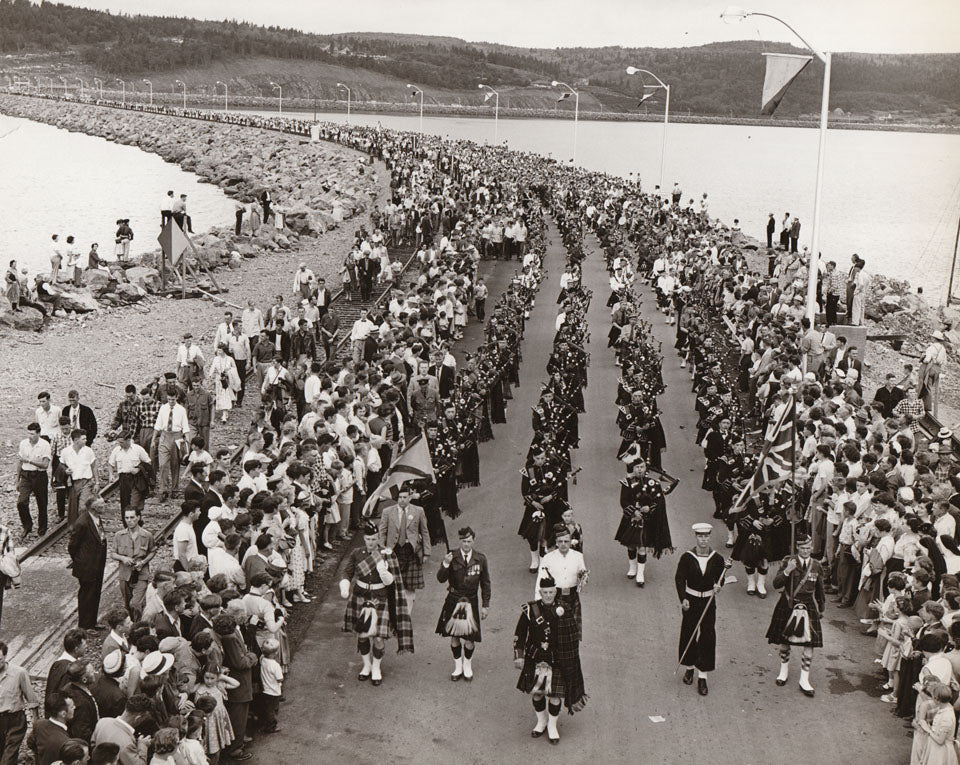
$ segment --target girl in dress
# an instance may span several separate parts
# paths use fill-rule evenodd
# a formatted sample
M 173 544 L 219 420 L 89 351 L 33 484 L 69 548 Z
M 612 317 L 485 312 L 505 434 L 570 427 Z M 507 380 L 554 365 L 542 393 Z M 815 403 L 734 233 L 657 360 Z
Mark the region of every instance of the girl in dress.
M 916 633 L 916 629 L 922 625 L 922 620 L 914 614 L 913 601 L 908 597 L 902 596 L 897 598 L 898 617 L 889 627 L 881 626 L 878 630 L 878 637 L 884 641 L 884 648 L 880 661 L 883 668 L 888 674 L 888 682 L 882 687 L 890 692 L 880 697 L 884 703 L 897 703 L 896 690 L 899 683 L 899 670 L 905 644 L 909 644 L 910 640 Z
M 930 696 L 929 700 L 922 701 L 913 724 L 915 730 L 910 761 L 911 765 L 957 765 L 958 760 L 954 734 L 956 726 L 956 716 L 951 704 L 952 692 L 949 686 L 940 682 L 928 682 L 926 689 Z
M 203 668 L 203 684 L 198 690 L 197 708 L 202 708 L 200 702 L 204 696 L 209 697 L 213 702 L 206 702 L 206 706 L 213 706 L 212 711 L 206 712 L 205 725 L 203 733 L 203 743 L 208 756 L 216 756 L 234 741 L 234 732 L 224 702 L 228 690 L 239 686 L 239 682 L 232 678 L 217 665 L 210 663 Z
M 208 385 L 211 379 L 214 385 L 216 410 L 222 414 L 221 422 L 227 422 L 227 413 L 233 408 L 233 404 L 236 398 L 236 393 L 240 388 L 240 381 L 233 358 L 229 356 L 225 344 L 217 347 L 215 356 L 208 372 Z

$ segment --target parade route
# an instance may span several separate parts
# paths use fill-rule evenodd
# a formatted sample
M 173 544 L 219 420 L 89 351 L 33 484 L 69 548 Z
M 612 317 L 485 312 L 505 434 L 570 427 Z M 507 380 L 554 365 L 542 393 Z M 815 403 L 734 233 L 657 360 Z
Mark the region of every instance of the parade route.
M 824 618 L 825 648 L 817 652 L 812 673 L 817 698 L 805 698 L 796 687 L 797 666 L 786 688 L 775 687 L 776 653 L 763 637 L 777 596 L 762 600 L 746 596 L 742 567 L 731 570 L 741 580 L 719 595 L 717 668 L 705 699 L 675 673 L 680 614 L 674 583 L 677 553 L 648 561 L 645 589 L 626 578 L 626 550 L 613 540 L 620 517 L 618 494 L 624 468 L 617 460 L 616 392 L 619 370 L 606 338 L 610 325 L 607 273 L 595 238 L 586 240 L 582 283 L 594 292 L 587 318 L 591 339 L 585 414 L 580 417 L 581 445 L 573 454 L 573 467 L 583 467 L 577 485 L 570 485 L 570 499 L 584 532 L 584 553 L 590 576 L 582 594 L 584 637 L 580 652 L 589 704 L 576 716 L 561 714 L 559 747 L 529 736 L 534 720 L 529 696 L 517 692 L 511 640 L 521 604 L 534 596 L 526 543 L 515 534 L 521 517 L 520 474 L 531 438 L 530 409 L 536 402 L 551 348 L 564 253 L 556 227 L 551 224 L 545 263 L 548 273 L 526 326 L 519 386 L 508 406 L 508 423 L 494 426 L 495 439 L 480 445 L 481 486 L 459 493 L 463 516 L 446 524 L 452 541 L 459 526 L 470 524 L 478 533 L 476 548 L 488 556 L 493 588 L 491 608 L 473 664 L 474 682 L 449 682 L 452 663 L 448 640 L 433 633 L 446 590 L 435 578 L 444 550 L 435 550 L 425 568 L 426 589 L 419 592 L 413 612 L 415 655 L 395 656 L 396 641 L 388 641 L 380 688 L 356 681 L 360 663 L 354 636 L 341 633 L 344 604 L 332 587 L 293 661 L 280 711 L 281 735 L 260 737 L 252 749 L 258 763 L 521 762 L 547 757 L 572 762 L 760 764 L 801 756 L 822 763 L 852 762 L 900 763 L 910 750 L 909 730 L 891 720 L 889 707 L 879 702 L 872 640 L 859 635 L 852 616 L 830 605 Z M 649 289 L 642 287 L 644 315 L 664 347 L 664 379 L 668 389 L 659 399 L 667 442 L 663 467 L 681 483 L 666 500 L 674 544 L 680 551 L 694 544 L 690 523 L 711 519 L 711 495 L 701 490 L 702 450 L 693 442 L 696 420 L 689 376 L 672 349 L 675 327 L 666 326 Z M 491 296 L 498 294 L 506 277 L 502 266 L 491 283 Z M 724 529 L 717 527 L 713 542 L 726 557 Z

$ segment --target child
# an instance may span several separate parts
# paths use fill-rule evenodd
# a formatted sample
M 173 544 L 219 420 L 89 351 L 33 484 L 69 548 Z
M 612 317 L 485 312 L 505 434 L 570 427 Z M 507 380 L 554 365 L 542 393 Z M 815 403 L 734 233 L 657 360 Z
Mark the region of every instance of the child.
M 203 670 L 203 685 L 198 690 L 197 708 L 201 708 L 200 701 L 206 696 L 214 702 L 205 702 L 205 706 L 213 706 L 212 710 L 207 713 L 203 738 L 206 752 L 212 757 L 227 749 L 234 739 L 234 732 L 224 704 L 227 689 L 237 688 L 240 683 L 226 674 L 216 663 L 208 663 Z
M 176 762 L 185 765 L 210 765 L 206 754 L 202 740 L 204 733 L 204 713 L 198 710 L 193 710 L 185 719 L 184 731 L 175 756 Z
M 150 761 L 150 765 L 174 765 L 175 761 L 174 756 L 178 748 L 180 735 L 178 730 L 171 728 L 161 728 L 153 737 L 152 743 L 154 754 Z
M 277 715 L 282 692 L 283 672 L 278 659 L 280 648 L 279 642 L 274 639 L 267 639 L 261 646 L 260 672 L 262 692 L 262 709 L 263 713 L 261 733 L 274 733 L 280 730 L 277 726 Z
M 341 469 L 336 475 L 339 491 L 337 497 L 340 517 L 338 538 L 342 540 L 347 539 L 351 513 L 355 490 L 356 478 L 353 468 L 355 457 L 347 448 L 341 446 L 339 453 Z
M 888 681 L 884 684 L 883 688 L 891 692 L 882 696 L 880 700 L 886 703 L 897 703 L 896 691 L 899 681 L 899 668 L 903 653 L 903 647 L 922 625 L 922 620 L 915 614 L 912 600 L 908 597 L 902 595 L 897 597 L 896 604 L 899 614 L 897 618 L 889 627 L 881 626 L 878 630 L 878 635 L 885 643 L 881 663 L 884 669 L 888 674 Z
M 581 524 L 574 522 L 574 512 L 571 506 L 564 510 L 561 516 L 562 521 L 567 527 L 571 534 L 571 548 L 583 554 L 583 534 Z
M 330 550 L 334 549 L 330 537 L 335 537 L 337 529 L 341 519 L 338 497 L 343 490 L 341 479 L 344 467 L 343 463 L 336 459 L 331 464 L 328 473 L 335 488 L 334 497 L 327 507 L 324 519 L 323 536 L 323 548 Z
M 869 605 L 878 611 L 878 618 L 861 620 L 872 625 L 872 629 L 865 633 L 871 635 L 876 634 L 879 627 L 890 626 L 896 619 L 899 613 L 896 603 L 897 599 L 904 594 L 906 587 L 906 578 L 903 572 L 890 572 L 886 584 L 890 592 L 884 600 L 876 599 Z M 878 652 L 883 652 L 886 642 L 879 636 L 876 644 Z
M 201 436 L 196 436 L 190 441 L 191 450 L 187 458 L 187 463 L 188 467 L 197 463 L 205 465 L 209 468 L 214 462 L 213 458 L 206 449 L 206 444 L 205 439 Z

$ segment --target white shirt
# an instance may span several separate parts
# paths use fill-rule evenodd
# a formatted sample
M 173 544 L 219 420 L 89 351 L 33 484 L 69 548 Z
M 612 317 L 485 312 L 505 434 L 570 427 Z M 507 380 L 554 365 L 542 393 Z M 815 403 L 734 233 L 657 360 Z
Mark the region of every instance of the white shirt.
M 558 550 L 551 551 L 541 559 L 536 582 L 534 597 L 539 596 L 540 582 L 548 569 L 558 588 L 574 588 L 578 585 L 580 572 L 586 571 L 583 554 L 571 549 L 564 555 Z
M 195 361 L 199 358 L 202 364 L 203 359 L 203 355 L 198 345 L 192 344 L 189 348 L 184 344 L 180 344 L 177 354 L 177 363 L 179 367 L 184 367 Z
M 171 405 L 169 403 L 161 405 L 154 427 L 155 431 L 166 431 L 169 425 L 169 429 L 175 433 L 186 435 L 190 430 L 186 409 L 182 405 L 175 403 L 172 409 L 172 418 L 171 415 Z
M 72 442 L 63 452 L 60 457 L 61 461 L 70 471 L 71 476 L 73 480 L 88 479 L 93 479 L 92 467 L 96 458 L 95 454 L 89 446 L 84 446 L 77 452 Z
M 256 308 L 251 309 L 244 309 L 242 313 L 241 318 L 243 333 L 247 338 L 257 336 L 264 327 L 262 312 Z
M 221 345 L 225 345 L 229 346 L 229 342 L 230 328 L 225 321 L 217 326 L 213 345 L 215 350 Z
M 59 410 L 55 407 L 51 405 L 50 410 L 45 410 L 41 407 L 36 407 L 36 420 L 41 428 L 40 432 L 42 436 L 46 436 L 52 439 L 59 435 Z
M 304 388 L 304 399 L 308 405 L 312 404 L 314 400 L 321 390 L 321 380 L 316 374 L 312 374 L 305 379 Z
M 364 340 L 377 326 L 367 319 L 358 319 L 352 326 L 350 337 L 352 341 Z
M 51 443 L 39 437 L 37 444 L 31 444 L 29 437 L 24 439 L 20 442 L 18 455 L 22 463 L 21 469 L 26 472 L 38 472 L 45 471 L 45 468 L 38 467 L 32 464 L 28 464 L 27 460 L 35 462 L 40 462 L 44 459 L 50 460 L 52 456 Z
M 142 447 L 135 443 L 131 443 L 130 449 L 124 449 L 121 444 L 116 445 L 109 455 L 108 460 L 109 465 L 117 470 L 118 473 L 125 474 L 133 474 L 138 472 L 140 463 L 151 464 L 151 458 Z
M 177 525 L 173 537 L 173 557 L 185 567 L 190 558 L 198 556 L 198 551 L 196 535 L 191 523 L 182 520 Z M 178 554 L 179 543 L 186 542 L 188 545 L 185 556 L 182 560 Z
M 229 582 L 239 585 L 241 588 L 245 587 L 245 579 L 242 568 L 239 562 L 236 558 L 221 547 L 208 548 L 208 573 L 212 577 L 218 574 L 224 574 Z
M 298 269 L 294 276 L 293 291 L 298 293 L 302 284 L 308 285 L 316 280 L 312 270 L 306 268 L 302 270 Z

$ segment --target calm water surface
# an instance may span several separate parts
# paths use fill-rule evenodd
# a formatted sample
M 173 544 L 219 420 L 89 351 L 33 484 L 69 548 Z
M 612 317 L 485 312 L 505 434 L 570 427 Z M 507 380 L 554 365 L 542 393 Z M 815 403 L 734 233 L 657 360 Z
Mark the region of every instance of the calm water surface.
M 73 234 L 84 265 L 92 242 L 98 242 L 101 255 L 113 261 L 116 219 L 129 217 L 134 236 L 130 252 L 141 253 L 156 249 L 160 223 L 159 206 L 168 189 L 187 194 L 187 206 L 196 232 L 233 222 L 233 204 L 216 186 L 198 182 L 198 178 L 159 157 L 136 148 L 26 120 L 0 115 L 0 197 L 5 201 L 0 223 L 0 261 L 4 269 L 13 258 L 32 275 L 50 269 L 51 234 L 58 233 L 62 244 L 67 236 Z

